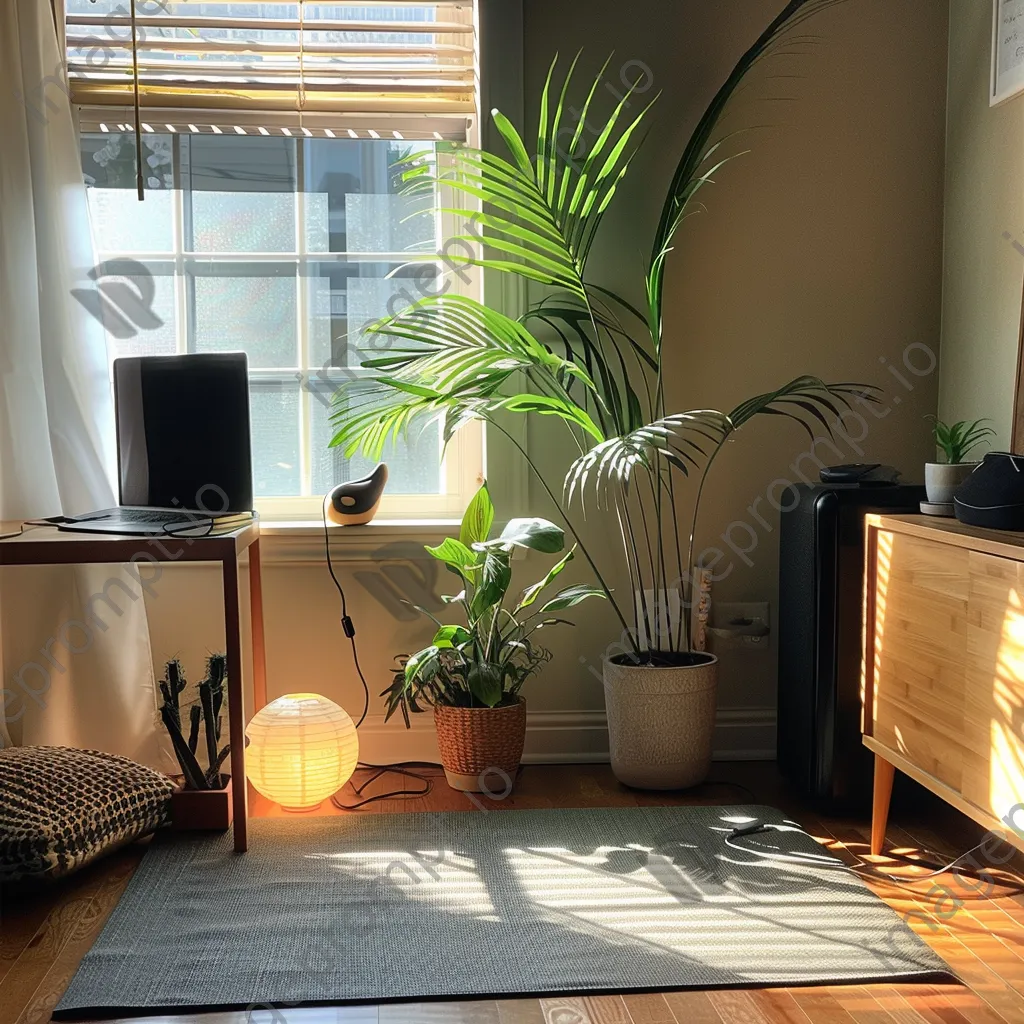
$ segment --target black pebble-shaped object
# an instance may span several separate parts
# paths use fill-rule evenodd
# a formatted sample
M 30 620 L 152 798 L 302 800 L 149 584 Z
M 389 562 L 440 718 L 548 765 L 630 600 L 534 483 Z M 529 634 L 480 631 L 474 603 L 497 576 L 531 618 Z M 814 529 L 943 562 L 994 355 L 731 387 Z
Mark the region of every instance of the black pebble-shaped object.
M 327 515 L 329 520 L 339 525 L 361 525 L 370 522 L 376 514 L 388 480 L 388 469 L 385 463 L 380 463 L 368 477 L 338 485 L 328 494 Z

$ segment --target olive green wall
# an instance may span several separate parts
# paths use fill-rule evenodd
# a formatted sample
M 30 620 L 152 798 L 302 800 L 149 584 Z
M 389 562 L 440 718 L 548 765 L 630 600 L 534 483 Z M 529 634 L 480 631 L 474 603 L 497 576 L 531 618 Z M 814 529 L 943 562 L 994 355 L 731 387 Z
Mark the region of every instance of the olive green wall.
M 925 417 L 937 408 L 947 24 L 946 0 L 851 0 L 816 17 L 799 31 L 819 38 L 759 64 L 727 115 L 724 131 L 764 126 L 736 138 L 726 148 L 752 151 L 716 173 L 716 184 L 701 193 L 707 211 L 685 223 L 669 262 L 665 313 L 669 411 L 711 406 L 724 409 L 806 372 L 834 381 L 864 381 L 886 388 L 882 406 L 848 422 L 853 440 L 816 449 L 822 462 L 878 461 L 898 466 L 909 481 L 920 481 L 931 450 Z M 610 79 L 617 87 L 622 66 L 635 75 L 646 65 L 660 94 L 645 150 L 608 216 L 593 262 L 592 277 L 642 302 L 642 266 L 673 169 L 697 120 L 741 53 L 783 6 L 776 0 L 642 0 L 629 4 L 595 0 L 585 5 L 525 0 L 526 109 L 535 111 L 550 59 L 557 50 L 564 60 L 584 46 L 581 64 L 589 73 L 613 50 Z M 744 428 L 715 466 L 699 529 L 703 544 L 724 551 L 713 596 L 720 601 L 770 601 L 773 621 L 778 613 L 778 513 L 771 503 L 773 480 L 817 476 L 806 435 L 793 425 L 766 417 Z M 723 655 L 721 706 L 747 710 L 748 722 L 776 704 L 775 652 L 728 649 Z M 601 707 L 602 694 L 588 674 L 577 670 L 546 698 L 558 706 Z M 547 424 L 532 425 L 533 448 L 554 471 L 570 454 L 551 445 Z M 582 631 L 582 652 L 593 664 L 602 629 L 619 631 L 607 615 Z
M 990 417 L 998 433 L 995 447 L 1009 448 L 1024 274 L 1024 93 L 992 109 L 989 105 L 992 34 L 992 4 L 986 0 L 950 0 L 944 291 L 940 384 L 940 414 L 945 420 Z

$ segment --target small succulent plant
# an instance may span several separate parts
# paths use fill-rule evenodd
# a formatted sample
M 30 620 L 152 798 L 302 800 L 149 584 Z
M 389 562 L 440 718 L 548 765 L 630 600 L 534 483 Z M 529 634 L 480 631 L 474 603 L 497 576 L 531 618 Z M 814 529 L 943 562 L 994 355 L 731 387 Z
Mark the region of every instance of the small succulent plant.
M 985 419 L 970 421 L 959 421 L 950 425 L 935 417 L 929 417 L 934 423 L 933 431 L 936 444 L 948 464 L 955 465 L 966 463 L 972 451 L 988 438 L 995 435 L 995 429 L 985 425 L 991 421 Z

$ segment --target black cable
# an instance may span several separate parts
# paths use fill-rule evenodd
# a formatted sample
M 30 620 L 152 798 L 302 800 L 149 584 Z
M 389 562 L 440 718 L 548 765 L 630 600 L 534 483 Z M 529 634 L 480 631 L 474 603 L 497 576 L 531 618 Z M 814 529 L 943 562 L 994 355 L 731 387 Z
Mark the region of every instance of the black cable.
M 203 539 L 233 533 L 242 526 L 256 521 L 258 517 L 253 513 L 240 513 L 229 516 L 215 516 L 193 517 L 184 512 L 187 521 L 173 520 L 160 524 L 159 532 L 154 531 L 155 535 L 173 538 L 194 539 Z M 206 532 L 188 532 L 202 530 Z
M 902 860 L 909 864 L 935 868 L 928 874 L 907 879 L 892 875 L 862 861 L 853 865 L 842 865 L 860 876 L 894 886 L 920 898 L 928 899 L 929 895 L 913 887 L 913 883 L 928 881 L 950 871 L 960 861 L 985 845 L 984 841 L 944 865 L 918 861 L 908 856 L 889 853 L 890 857 Z M 962 876 L 997 886 L 1002 890 L 998 895 L 965 894 L 956 896 L 957 899 L 988 899 L 1024 893 L 1024 878 L 1003 871 L 1001 877 L 982 867 L 979 872 L 968 870 L 958 871 Z M 724 837 L 725 844 L 736 851 L 746 853 L 763 853 L 738 844 L 734 840 L 779 828 L 771 823 L 756 822 L 746 826 L 738 827 Z M 790 855 L 778 853 L 768 853 L 771 859 L 803 864 L 825 862 L 817 855 Z M 949 894 L 944 891 L 934 900 L 937 904 L 942 902 Z
M 745 797 L 757 804 L 763 803 L 750 788 L 740 783 L 724 780 L 707 780 L 697 788 L 703 788 L 707 786 L 731 787 L 744 793 Z
M 54 521 L 50 520 L 26 520 L 21 523 L 17 532 L 4 534 L 0 535 L 0 540 L 13 539 L 20 537 L 27 531 L 26 528 L 36 528 L 54 525 Z M 58 520 L 63 517 L 54 517 L 54 520 Z
M 347 600 L 344 588 L 338 578 L 334 568 L 331 554 L 329 530 L 327 520 L 327 505 L 329 498 L 325 497 L 322 509 L 326 559 L 330 575 L 340 596 L 341 602 L 341 622 L 344 633 L 350 640 L 354 664 L 364 691 L 364 707 L 359 719 L 355 724 L 357 730 L 363 723 L 368 713 L 370 697 L 369 687 L 359 662 L 355 636 L 356 632 L 354 624 L 347 612 Z
M 726 847 L 745 854 L 762 855 L 772 860 L 805 865 L 832 866 L 837 867 L 842 865 L 834 856 L 827 854 L 787 854 L 752 848 L 737 844 L 734 840 L 771 831 L 787 831 L 785 829 L 770 823 L 754 822 L 748 825 L 736 827 L 723 837 Z M 804 832 L 800 828 L 794 825 L 791 830 Z
M 352 811 L 373 803 L 404 796 L 421 797 L 429 795 L 433 788 L 433 781 L 407 769 L 418 766 L 441 767 L 431 762 L 414 762 L 410 761 L 387 765 L 379 765 L 360 762 L 356 770 L 370 770 L 376 773 L 360 784 L 350 783 L 356 796 L 361 796 L 367 786 L 389 772 L 422 783 L 422 789 L 400 789 L 366 798 L 351 804 L 342 803 L 335 793 L 331 798 L 332 804 L 340 810 Z M 330 544 L 330 535 L 327 520 L 327 504 L 329 499 L 325 497 L 322 509 L 326 560 L 330 576 L 341 598 L 341 622 L 343 630 L 351 645 L 353 661 L 363 689 L 364 703 L 362 712 L 355 725 L 357 730 L 361 727 L 368 714 L 370 698 L 370 690 L 358 657 L 355 624 L 348 614 L 346 594 L 333 565 Z
M 342 810 L 353 811 L 369 804 L 402 796 L 425 797 L 433 791 L 433 781 L 407 769 L 412 766 L 433 764 L 426 762 L 401 762 L 394 765 L 382 766 L 378 765 L 360 764 L 357 769 L 371 770 L 375 773 L 358 785 L 352 784 L 353 791 L 360 797 L 367 787 L 385 774 L 393 773 L 421 782 L 424 787 L 415 790 L 409 789 L 396 790 L 366 798 L 351 804 L 345 804 L 339 800 L 337 794 L 331 797 L 332 804 Z
M 380 769 L 385 770 L 397 767 L 406 768 L 433 768 L 439 770 L 443 770 L 443 765 L 437 762 L 409 760 L 387 765 L 378 765 L 360 761 L 358 765 L 359 769 Z
M 902 861 L 908 865 L 933 869 L 926 874 L 905 878 L 881 870 L 879 866 L 866 863 L 862 860 L 850 868 L 861 876 L 892 885 L 919 896 L 927 895 L 912 887 L 913 884 L 929 881 L 953 870 L 958 862 L 984 846 L 982 842 L 945 864 L 928 861 L 890 852 L 885 856 Z M 956 868 L 956 874 L 984 883 L 997 886 L 1003 890 L 999 895 L 1006 896 L 1024 894 L 1024 878 L 1011 872 L 989 867 L 983 867 L 977 870 L 966 868 Z M 990 896 L 972 895 L 965 893 L 956 898 L 994 898 Z

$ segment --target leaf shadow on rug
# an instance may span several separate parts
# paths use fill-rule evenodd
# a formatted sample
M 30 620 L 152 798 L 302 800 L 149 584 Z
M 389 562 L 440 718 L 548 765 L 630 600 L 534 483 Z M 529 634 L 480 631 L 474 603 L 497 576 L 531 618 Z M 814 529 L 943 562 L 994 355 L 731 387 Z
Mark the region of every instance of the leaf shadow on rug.
M 164 837 L 153 846 L 58 1006 L 54 1017 L 121 1016 L 217 1009 L 748 986 L 948 979 L 953 973 L 865 883 L 775 808 L 732 806 L 394 814 L 253 820 L 249 854 L 233 855 L 229 838 Z M 766 829 L 734 838 L 735 828 L 758 820 Z

